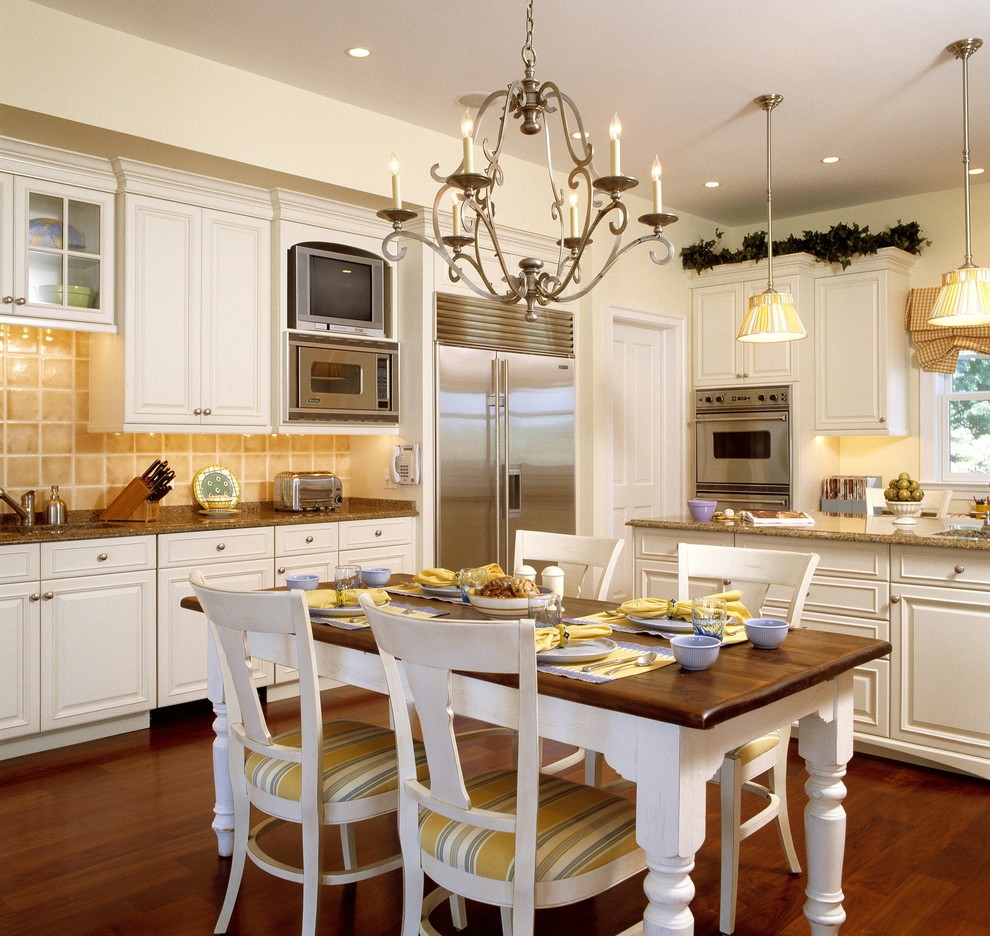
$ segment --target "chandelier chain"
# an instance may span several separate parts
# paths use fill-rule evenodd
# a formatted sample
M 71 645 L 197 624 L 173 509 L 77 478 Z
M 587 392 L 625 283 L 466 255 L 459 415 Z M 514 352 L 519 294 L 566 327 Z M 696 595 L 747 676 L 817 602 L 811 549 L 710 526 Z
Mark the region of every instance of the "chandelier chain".
M 537 57 L 533 45 L 533 31 L 534 27 L 533 6 L 533 0 L 529 0 L 527 7 L 526 24 L 526 40 L 523 49 L 521 50 L 522 60 L 527 69 L 535 68 Z

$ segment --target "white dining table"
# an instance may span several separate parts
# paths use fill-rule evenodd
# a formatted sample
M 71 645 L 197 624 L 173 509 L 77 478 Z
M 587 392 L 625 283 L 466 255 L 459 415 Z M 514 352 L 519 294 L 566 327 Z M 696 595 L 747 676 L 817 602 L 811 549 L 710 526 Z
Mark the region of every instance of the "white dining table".
M 725 752 L 784 724 L 798 721 L 799 751 L 806 764 L 808 800 L 804 812 L 807 853 L 807 899 L 803 909 L 813 935 L 837 934 L 846 917 L 841 884 L 846 822 L 843 778 L 853 751 L 853 667 L 890 653 L 887 642 L 799 629 L 777 651 L 759 651 L 747 644 L 725 649 L 710 671 L 688 673 L 677 664 L 609 683 L 596 684 L 540 673 L 539 730 L 543 737 L 601 752 L 618 775 L 637 784 L 637 840 L 645 852 L 648 871 L 643 885 L 647 901 L 642 923 L 623 934 L 643 933 L 647 936 L 687 936 L 694 933 L 692 869 L 706 833 L 706 783 L 719 770 Z M 386 693 L 384 677 L 371 632 L 314 624 L 318 673 L 335 681 Z M 219 669 L 212 649 L 208 691 L 216 712 L 213 760 L 216 786 L 214 826 L 221 856 L 231 854 L 233 811 L 227 755 L 227 721 Z M 489 723 L 502 724 L 512 686 L 479 676 L 460 676 L 454 681 L 454 711 Z M 251 643 L 253 655 L 292 665 L 291 655 L 275 639 L 268 645 Z M 600 610 L 598 602 L 580 602 L 591 610 Z

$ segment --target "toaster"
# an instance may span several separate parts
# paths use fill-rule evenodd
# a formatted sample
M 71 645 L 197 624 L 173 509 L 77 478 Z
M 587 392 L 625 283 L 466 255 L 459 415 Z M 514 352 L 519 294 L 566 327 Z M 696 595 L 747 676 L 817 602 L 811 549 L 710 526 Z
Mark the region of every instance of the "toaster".
M 304 472 L 286 471 L 277 474 L 274 483 L 274 505 L 277 510 L 294 511 L 321 510 L 331 510 L 342 505 L 342 487 L 340 479 L 334 473 L 319 471 Z

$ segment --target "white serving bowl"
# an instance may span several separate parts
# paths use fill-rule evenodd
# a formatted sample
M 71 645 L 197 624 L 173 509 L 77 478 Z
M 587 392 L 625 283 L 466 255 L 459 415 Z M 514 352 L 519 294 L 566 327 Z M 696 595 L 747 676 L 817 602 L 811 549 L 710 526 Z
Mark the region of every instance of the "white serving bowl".
M 745 630 L 748 639 L 755 646 L 761 649 L 771 649 L 777 647 L 786 639 L 790 626 L 787 621 L 769 618 L 754 618 L 744 622 Z
M 392 573 L 390 568 L 384 567 L 362 567 L 361 571 L 361 575 L 364 585 L 369 588 L 378 588 L 387 584 L 390 579 Z
M 290 574 L 285 576 L 285 581 L 286 585 L 289 589 L 314 590 L 318 587 L 319 581 L 319 577 L 314 574 Z
M 707 523 L 711 520 L 718 502 L 713 500 L 693 499 L 689 499 L 687 502 L 692 519 L 696 522 L 701 523 Z
M 527 618 L 529 597 L 513 598 L 501 598 L 485 597 L 469 592 L 468 597 L 470 604 L 490 618 L 517 619 Z M 550 589 L 540 586 L 540 593 L 549 593 Z
M 721 647 L 721 641 L 714 637 L 690 634 L 691 635 L 679 635 L 669 638 L 675 660 L 680 663 L 683 668 L 690 670 L 704 670 L 713 664 L 717 658 Z

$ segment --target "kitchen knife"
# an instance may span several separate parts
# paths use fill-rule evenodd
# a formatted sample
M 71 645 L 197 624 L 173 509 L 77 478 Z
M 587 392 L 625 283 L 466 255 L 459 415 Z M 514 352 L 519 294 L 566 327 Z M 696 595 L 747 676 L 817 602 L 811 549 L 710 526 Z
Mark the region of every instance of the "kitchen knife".
M 147 480 L 152 474 L 158 466 L 162 464 L 161 459 L 156 459 L 146 470 L 141 476 L 142 480 Z

